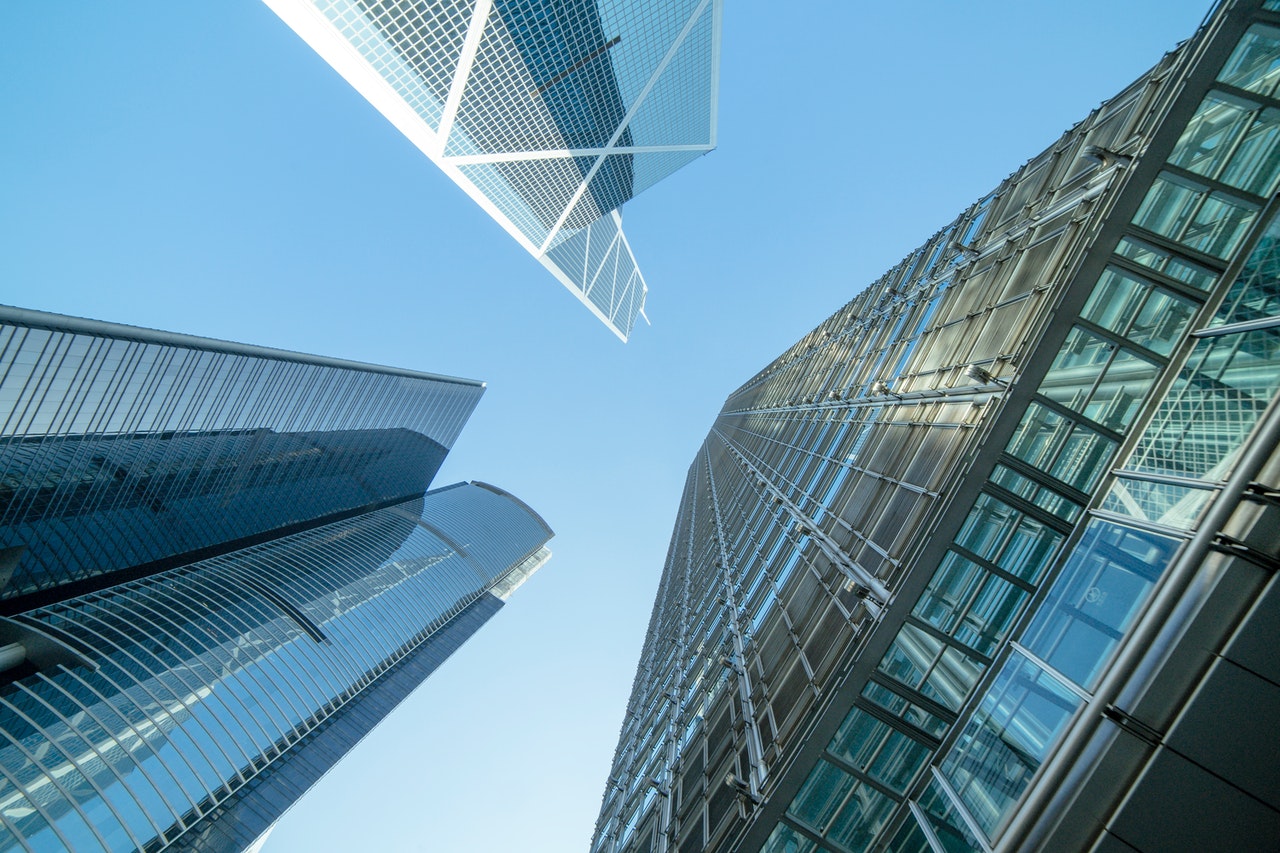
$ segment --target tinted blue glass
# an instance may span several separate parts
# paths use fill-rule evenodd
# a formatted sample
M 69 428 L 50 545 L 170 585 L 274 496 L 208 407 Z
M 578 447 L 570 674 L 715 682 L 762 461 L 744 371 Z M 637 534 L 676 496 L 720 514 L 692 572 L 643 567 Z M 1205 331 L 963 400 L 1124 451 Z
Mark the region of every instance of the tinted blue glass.
M 1090 690 L 1108 658 L 1145 603 L 1154 584 L 1178 548 L 1179 540 L 1101 520 L 1092 520 L 1024 635 L 1023 645 L 1080 686 Z

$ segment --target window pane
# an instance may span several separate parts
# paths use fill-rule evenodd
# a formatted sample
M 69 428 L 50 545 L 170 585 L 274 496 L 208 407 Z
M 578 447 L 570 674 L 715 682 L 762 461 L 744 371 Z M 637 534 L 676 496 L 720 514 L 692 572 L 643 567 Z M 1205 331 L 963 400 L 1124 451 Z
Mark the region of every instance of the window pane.
M 990 837 L 1017 802 L 1080 702 L 1079 698 L 1020 655 L 1013 655 L 998 676 L 953 749 L 943 762 L 941 769 L 978 825 Z
M 1280 32 L 1268 26 L 1255 24 L 1246 33 L 1225 65 L 1218 79 L 1227 84 L 1263 94 L 1271 94 L 1280 75 Z
M 1153 232 L 1176 240 L 1190 220 L 1201 194 L 1197 189 L 1162 175 L 1155 180 L 1134 219 L 1136 224 Z
M 949 797 L 944 794 L 936 780 L 931 780 L 918 802 L 922 812 L 947 853 L 977 853 L 981 848 L 977 840 L 959 814 L 958 810 Z
M 819 850 L 818 846 L 795 829 L 783 823 L 779 823 L 759 853 L 814 853 Z
M 1280 380 L 1280 329 L 1272 328 L 1199 340 L 1187 364 L 1144 433 L 1128 467 L 1144 472 L 1179 476 L 1216 482 L 1226 478 L 1244 441 L 1275 394 Z
M 827 836 L 829 840 L 850 853 L 862 853 L 870 848 L 897 806 L 898 802 L 864 783 L 859 783 L 854 795 L 848 799 L 844 807 L 834 820 Z
M 1098 423 L 1118 432 L 1124 432 L 1131 423 L 1161 370 L 1161 366 L 1146 359 L 1127 349 L 1119 348 L 1107 369 L 1093 396 L 1083 410 L 1083 414 Z
M 1261 196 L 1266 196 L 1272 193 L 1280 166 L 1280 146 L 1276 145 L 1280 137 L 1280 110 L 1266 109 L 1261 112 L 1251 125 L 1220 177 L 1224 183 Z
M 1239 275 L 1232 285 L 1223 303 L 1210 325 L 1219 326 L 1276 316 L 1280 316 L 1280 217 L 1272 221 Z
M 1166 526 L 1189 530 L 1193 528 L 1201 512 L 1215 494 L 1213 490 L 1177 484 L 1134 479 L 1121 476 L 1117 478 L 1109 490 L 1102 505 L 1102 509 Z
M 1175 257 L 1165 250 L 1156 248 L 1142 241 L 1127 237 L 1121 239 L 1117 245 L 1116 254 L 1134 261 L 1202 291 L 1211 290 L 1216 281 L 1216 275 L 1208 270 Z
M 804 823 L 821 834 L 826 830 L 837 810 L 854 786 L 855 779 L 828 762 L 819 760 L 798 794 L 788 809 L 787 815 Z
M 1179 241 L 1191 248 L 1219 258 L 1227 258 L 1233 253 L 1245 236 L 1257 213 L 1256 207 L 1244 202 L 1214 192 L 1203 204 Z
M 1107 659 L 1138 614 L 1153 585 L 1177 549 L 1179 540 L 1099 520 L 1092 520 L 1023 638 L 1023 645 L 1084 689 L 1090 689 Z
M 1237 140 L 1250 125 L 1255 107 L 1219 93 L 1210 93 L 1203 101 L 1178 142 L 1169 160 L 1170 163 L 1207 177 L 1216 178 L 1232 152 Z
M 1112 343 L 1089 333 L 1082 328 L 1076 327 L 1070 332 L 1038 390 L 1041 394 L 1077 412 L 1083 412 L 1092 396 L 1094 387 L 1117 347 Z

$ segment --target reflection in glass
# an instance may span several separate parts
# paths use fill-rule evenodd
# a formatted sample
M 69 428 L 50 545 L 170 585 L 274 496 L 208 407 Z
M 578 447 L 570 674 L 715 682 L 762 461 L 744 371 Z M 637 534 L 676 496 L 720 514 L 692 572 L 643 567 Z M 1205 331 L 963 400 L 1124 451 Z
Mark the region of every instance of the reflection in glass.
M 1024 657 L 1014 654 L 1005 664 L 952 750 L 942 763 L 941 770 L 981 829 L 991 838 L 1004 818 L 1009 814 L 1073 713 L 1080 706 L 1080 699 Z
M 1024 646 L 1084 689 L 1090 689 L 1114 649 L 1138 615 L 1151 590 L 1180 543 L 1176 539 L 1096 519 L 1091 521 L 1022 639 Z

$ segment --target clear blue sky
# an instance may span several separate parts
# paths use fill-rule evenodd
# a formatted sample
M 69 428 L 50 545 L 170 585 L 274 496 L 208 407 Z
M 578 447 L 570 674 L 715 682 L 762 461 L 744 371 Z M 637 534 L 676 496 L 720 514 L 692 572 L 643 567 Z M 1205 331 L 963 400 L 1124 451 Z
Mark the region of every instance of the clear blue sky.
M 688 465 L 727 393 L 1193 31 L 1208 9 L 1208 0 L 1031 0 L 797 3 L 729 0 L 725 14 L 718 149 L 647 192 L 625 209 L 627 232 L 651 288 L 647 312 L 654 322 L 621 344 L 264 7 L 254 2 L 42 2 L 5 4 L 5 47 L 0 53 L 0 303 L 483 379 L 490 387 L 436 483 L 478 478 L 507 488 L 535 507 L 557 531 L 552 561 L 504 609 L 279 824 L 265 851 L 378 850 L 557 853 L 587 849 Z

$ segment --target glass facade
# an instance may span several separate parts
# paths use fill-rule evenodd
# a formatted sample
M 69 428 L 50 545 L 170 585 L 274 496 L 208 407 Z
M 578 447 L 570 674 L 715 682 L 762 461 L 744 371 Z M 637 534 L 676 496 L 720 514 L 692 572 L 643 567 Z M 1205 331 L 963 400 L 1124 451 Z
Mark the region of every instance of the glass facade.
M 1254 725 L 1247 746 L 1215 746 L 1235 735 L 1184 732 L 1181 714 L 1230 706 L 1219 670 L 1233 660 L 1229 628 L 1251 617 L 1264 633 L 1275 617 L 1277 439 L 1280 435 L 1276 223 L 1280 158 L 1272 153 L 1280 16 L 1248 3 L 1220 8 L 1197 37 L 1095 112 L 729 396 L 690 472 L 592 845 L 593 853 L 960 851 L 1031 849 L 1258 849 L 1280 837 L 1280 806 L 1268 761 L 1275 733 Z M 1179 805 L 1159 769 L 1183 760 L 1162 737 L 1199 751 L 1178 773 L 1208 773 Z M 1188 842 L 1163 827 L 1185 811 L 1203 820 L 1212 807 L 1218 841 Z M 1232 668 L 1267 708 L 1280 707 L 1274 676 Z M 1108 813 L 1136 828 L 1111 836 Z M 1204 806 L 1210 790 L 1231 806 Z M 1080 810 L 1058 824 L 1055 808 Z
M 14 620 L 61 637 L 94 666 L 42 672 L 14 680 L 0 692 L 1 849 L 66 847 L 77 850 L 162 849 L 195 830 L 217 809 L 223 822 L 240 820 L 231 806 L 253 780 L 317 732 L 342 719 L 346 709 L 433 636 L 487 595 L 498 579 L 527 560 L 545 561 L 548 530 L 518 502 L 480 485 L 458 484 L 420 498 L 21 614 Z M 257 801 L 255 812 L 273 806 L 277 817 L 291 803 Z M 476 542 L 462 551 L 456 541 Z
M 501 489 L 476 482 L 425 491 L 484 388 L 479 383 L 7 308 L 0 310 L 0 500 L 0 572 L 5 580 L 0 645 L 0 850 L 243 850 L 545 563 L 552 531 L 532 509 Z
M 269 6 L 382 112 L 624 341 L 644 307 L 646 285 L 621 228 L 619 209 L 625 201 L 715 147 L 716 54 L 722 0 L 574 0 L 565 3 L 536 0 L 267 0 Z
M 306 359 L 295 355 L 14 309 L 0 309 L 0 546 L 15 555 L 0 577 L 0 598 L 9 613 L 38 593 L 331 515 L 422 495 L 483 392 L 483 383 Z

